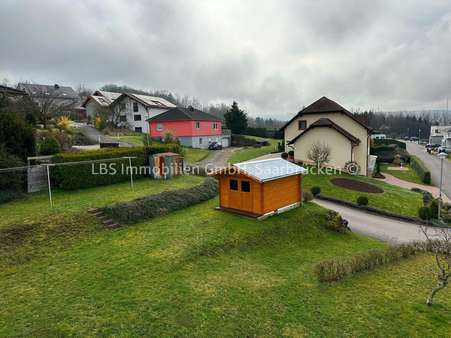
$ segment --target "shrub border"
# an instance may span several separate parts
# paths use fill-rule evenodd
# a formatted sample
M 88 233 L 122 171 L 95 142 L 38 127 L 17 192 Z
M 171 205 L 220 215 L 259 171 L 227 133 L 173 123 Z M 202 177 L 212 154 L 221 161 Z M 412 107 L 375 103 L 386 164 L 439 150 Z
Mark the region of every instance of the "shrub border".
M 316 198 L 318 199 L 332 202 L 368 212 L 376 215 L 383 216 L 403 221 L 411 222 L 416 223 L 421 225 L 434 226 L 430 223 L 423 221 L 419 217 L 407 216 L 391 212 L 381 209 L 368 206 L 360 206 L 356 203 L 336 198 L 322 195 L 317 195 Z

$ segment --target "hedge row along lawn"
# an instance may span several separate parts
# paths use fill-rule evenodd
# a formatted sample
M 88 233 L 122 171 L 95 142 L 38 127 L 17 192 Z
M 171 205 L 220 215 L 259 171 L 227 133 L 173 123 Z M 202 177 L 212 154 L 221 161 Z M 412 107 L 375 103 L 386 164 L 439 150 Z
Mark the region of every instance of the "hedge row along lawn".
M 42 211 L 43 205 L 32 199 L 1 206 L 2 222 L 19 222 L 23 218 L 16 215 L 17 210 L 35 211 L 25 214 L 37 222 L 45 222 L 59 230 L 41 242 L 42 232 L 16 232 L 23 237 L 9 248 L 11 260 L 5 260 L 6 251 L 0 252 L 0 336 L 262 336 L 448 336 L 450 324 L 451 288 L 446 289 L 436 299 L 437 305 L 430 308 L 425 304 L 425 297 L 434 283 L 434 262 L 431 256 L 423 255 L 345 279 L 341 283 L 319 284 L 314 274 L 314 266 L 321 261 L 343 255 L 347 256 L 386 247 L 383 243 L 352 234 L 339 234 L 325 229 L 320 225 L 327 211 L 309 202 L 301 208 L 262 221 L 214 210 L 218 203 L 216 199 L 145 222 L 113 231 L 104 229 L 89 215 L 76 213 L 74 209 L 85 210 L 86 197 L 99 198 L 93 205 L 97 205 L 104 199 L 117 199 L 117 191 L 109 187 L 95 188 L 98 194 L 84 195 L 85 191 L 72 192 L 73 199 L 59 210 L 60 218 L 57 223 Z M 30 256 L 30 248 L 23 249 L 34 238 L 39 244 L 39 255 Z M 65 231 L 70 224 L 86 230 L 82 232 Z M 207 251 L 217 254 L 206 256 L 198 254 Z M 182 178 L 171 182 L 186 182 Z M 263 231 L 272 236 L 260 236 Z
M 200 161 L 204 159 L 209 155 L 210 151 L 207 149 L 201 149 L 185 147 L 183 152 L 185 162 L 190 163 L 194 163 Z M 113 136 L 113 138 L 133 145 L 134 146 L 140 146 L 140 147 L 144 146 L 143 140 L 144 134 L 143 135 L 123 136 Z
M 408 170 L 397 170 L 389 169 L 397 166 L 393 164 L 384 163 L 380 163 L 380 171 L 383 173 L 387 173 L 400 179 L 411 182 L 419 184 L 424 184 L 421 179 L 415 171 L 408 165 L 404 165 L 402 166 Z
M 340 199 L 356 203 L 358 196 L 366 196 L 369 201 L 369 206 L 408 216 L 418 216 L 418 210 L 423 204 L 421 194 L 410 190 L 387 184 L 381 181 L 371 178 L 360 176 L 351 176 L 346 174 L 338 175 L 320 175 L 310 174 L 304 177 L 304 189 L 309 192 L 312 186 L 317 186 L 321 187 L 321 195 Z M 355 191 L 339 187 L 335 185 L 330 181 L 335 178 L 345 178 L 362 181 L 383 189 L 384 193 L 367 193 Z
M 264 155 L 269 154 L 277 150 L 277 144 L 282 140 L 267 138 L 263 138 L 251 136 L 246 135 L 245 137 L 260 140 L 268 140 L 271 145 L 258 148 L 252 147 L 246 147 L 238 151 L 234 152 L 228 161 L 230 164 L 237 163 L 247 161 Z

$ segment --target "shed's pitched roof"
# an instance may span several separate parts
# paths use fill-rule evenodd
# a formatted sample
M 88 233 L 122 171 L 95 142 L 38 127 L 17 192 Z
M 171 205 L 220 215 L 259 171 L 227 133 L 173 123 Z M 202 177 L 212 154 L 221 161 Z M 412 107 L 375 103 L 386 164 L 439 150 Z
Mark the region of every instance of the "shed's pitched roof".
M 371 128 L 357 118 L 353 114 L 343 107 L 334 101 L 324 96 L 319 99 L 311 104 L 300 111 L 279 130 L 284 130 L 293 120 L 300 116 L 305 114 L 328 113 L 333 113 L 338 112 L 344 114 L 348 116 L 354 120 L 368 130 L 371 130 Z
M 243 174 L 260 182 L 264 182 L 278 179 L 295 175 L 304 174 L 308 173 L 306 169 L 281 158 L 271 158 L 271 159 L 243 162 L 234 164 L 230 167 L 221 169 L 211 175 L 215 176 L 222 174 L 232 173 L 234 172 Z
M 50 95 L 48 96 L 60 99 L 69 99 L 78 100 L 79 98 L 77 94 L 72 87 L 69 86 L 51 85 L 33 84 L 25 83 L 20 83 L 17 88 L 24 89 L 30 96 L 45 95 Z
M 180 107 L 176 107 L 169 110 L 165 112 L 148 119 L 147 121 L 153 122 L 158 121 L 181 121 L 185 120 L 204 121 L 221 121 L 221 119 L 215 116 L 194 108 L 193 107 L 185 108 Z
M 294 143 L 301 137 L 311 130 L 320 127 L 332 128 L 341 134 L 354 144 L 359 144 L 361 140 L 354 136 L 344 129 L 329 119 L 327 118 L 320 118 L 309 126 L 305 131 L 301 133 L 296 137 L 293 140 L 289 141 L 289 145 Z

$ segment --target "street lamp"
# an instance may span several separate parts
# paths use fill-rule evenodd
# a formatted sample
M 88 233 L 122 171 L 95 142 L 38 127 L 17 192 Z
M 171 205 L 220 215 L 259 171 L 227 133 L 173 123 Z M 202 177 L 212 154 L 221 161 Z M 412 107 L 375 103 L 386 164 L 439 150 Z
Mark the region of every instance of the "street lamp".
M 441 152 L 437 155 L 441 161 L 440 179 L 439 190 L 438 212 L 438 221 L 441 222 L 441 211 L 442 193 L 443 173 L 443 168 L 444 158 L 445 160 L 448 156 L 447 153 L 443 152 Z

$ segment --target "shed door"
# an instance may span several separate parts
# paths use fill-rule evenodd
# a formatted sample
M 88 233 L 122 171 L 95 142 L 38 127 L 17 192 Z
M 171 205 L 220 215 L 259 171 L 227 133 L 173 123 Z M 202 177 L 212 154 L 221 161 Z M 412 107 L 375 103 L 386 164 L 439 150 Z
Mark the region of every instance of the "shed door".
M 251 183 L 249 180 L 243 179 L 234 178 L 230 178 L 229 183 L 229 204 L 230 208 L 231 208 L 248 212 L 253 212 L 253 193 L 251 187 Z

